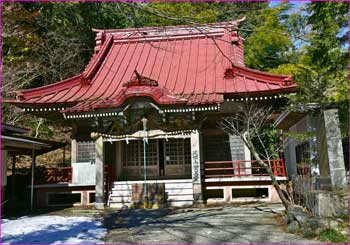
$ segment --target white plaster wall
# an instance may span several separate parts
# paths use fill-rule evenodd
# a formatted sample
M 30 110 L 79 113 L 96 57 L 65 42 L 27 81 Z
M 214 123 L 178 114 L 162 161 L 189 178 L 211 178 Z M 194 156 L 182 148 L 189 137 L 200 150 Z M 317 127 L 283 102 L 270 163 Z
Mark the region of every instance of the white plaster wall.
M 76 163 L 72 163 L 73 173 L 72 182 L 73 184 L 90 185 L 95 185 L 96 181 L 96 165 L 90 162 L 82 162 Z

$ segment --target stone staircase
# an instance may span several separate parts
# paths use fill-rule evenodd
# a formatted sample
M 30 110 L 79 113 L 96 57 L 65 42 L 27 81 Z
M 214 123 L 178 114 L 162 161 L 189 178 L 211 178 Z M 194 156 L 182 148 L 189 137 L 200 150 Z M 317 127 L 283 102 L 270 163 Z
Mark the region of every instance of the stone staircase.
M 164 183 L 165 185 L 166 201 L 168 206 L 185 206 L 192 205 L 194 200 L 193 197 L 193 187 L 191 179 L 181 179 L 177 180 L 150 180 L 146 183 Z M 142 184 L 144 181 L 118 181 L 113 183 L 112 188 L 109 194 L 107 206 L 113 208 L 121 208 L 124 206 L 130 206 L 132 202 L 131 200 L 132 196 L 132 184 Z

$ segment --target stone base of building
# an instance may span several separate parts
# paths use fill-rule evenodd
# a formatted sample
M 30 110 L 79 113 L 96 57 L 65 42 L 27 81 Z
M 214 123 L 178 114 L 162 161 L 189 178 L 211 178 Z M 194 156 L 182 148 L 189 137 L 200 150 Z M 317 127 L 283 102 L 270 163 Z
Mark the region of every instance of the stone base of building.
M 37 185 L 35 186 L 36 196 L 37 201 L 36 206 L 38 208 L 53 208 L 58 207 L 81 206 L 90 206 L 94 205 L 95 201 L 95 186 L 80 186 L 68 184 L 64 183 L 65 184 L 55 184 Z
M 275 203 L 282 203 L 273 185 L 269 184 L 259 184 L 259 185 L 252 183 L 245 185 L 237 185 L 213 186 L 207 186 L 205 191 L 206 197 L 206 204 L 218 203 L 253 202 L 257 201 Z

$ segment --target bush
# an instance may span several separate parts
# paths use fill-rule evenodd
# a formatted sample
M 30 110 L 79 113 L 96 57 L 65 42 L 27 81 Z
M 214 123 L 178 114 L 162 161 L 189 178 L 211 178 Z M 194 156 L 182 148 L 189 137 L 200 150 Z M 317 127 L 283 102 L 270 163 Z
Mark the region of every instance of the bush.
M 340 233 L 333 229 L 327 229 L 320 232 L 320 239 L 326 241 L 326 242 L 339 243 L 347 244 L 348 243 L 347 236 Z

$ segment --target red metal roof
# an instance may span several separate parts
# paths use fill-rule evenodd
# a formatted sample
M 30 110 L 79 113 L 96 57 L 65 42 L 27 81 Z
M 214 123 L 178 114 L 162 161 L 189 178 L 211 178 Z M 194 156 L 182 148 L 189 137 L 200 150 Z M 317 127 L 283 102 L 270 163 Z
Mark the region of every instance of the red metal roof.
M 16 100 L 8 100 L 8 102 L 23 106 L 27 104 L 32 105 L 65 104 L 69 103 L 75 105 L 64 112 L 72 112 L 87 111 L 100 108 L 116 107 L 122 105 L 128 98 L 138 96 L 152 98 L 157 104 L 182 104 L 189 105 L 221 103 L 224 96 L 255 94 L 260 93 L 281 93 L 295 90 L 296 84 L 288 76 L 271 74 L 250 69 L 244 67 L 243 39 L 237 35 L 235 30 L 230 31 L 226 24 L 200 28 L 189 27 L 153 28 L 146 28 L 119 30 L 100 30 L 97 34 L 96 51 L 83 73 L 79 75 L 58 83 L 42 87 L 18 92 Z M 135 80 L 135 75 L 156 82 L 152 85 L 148 84 L 136 83 L 131 86 L 122 86 Z

